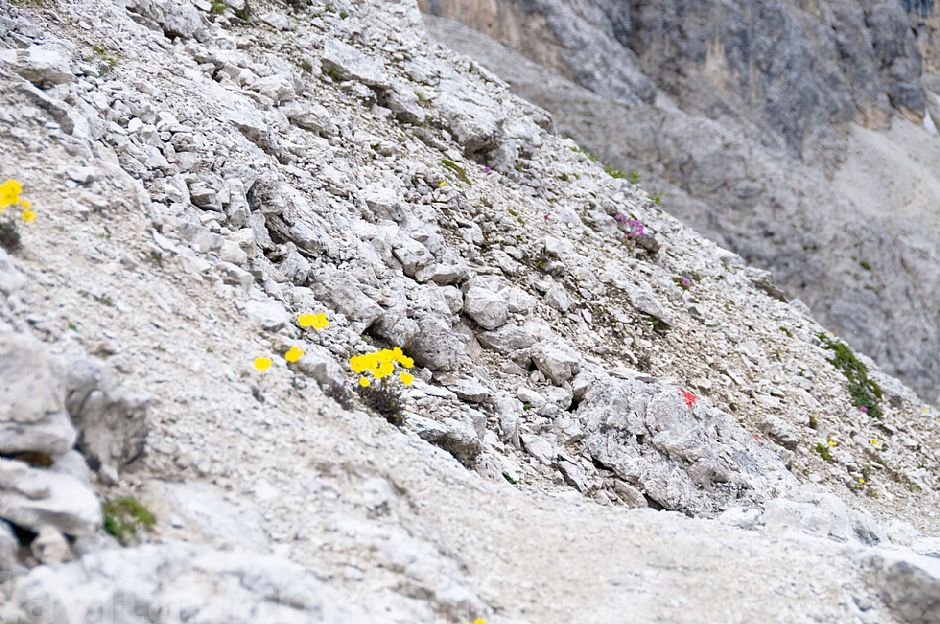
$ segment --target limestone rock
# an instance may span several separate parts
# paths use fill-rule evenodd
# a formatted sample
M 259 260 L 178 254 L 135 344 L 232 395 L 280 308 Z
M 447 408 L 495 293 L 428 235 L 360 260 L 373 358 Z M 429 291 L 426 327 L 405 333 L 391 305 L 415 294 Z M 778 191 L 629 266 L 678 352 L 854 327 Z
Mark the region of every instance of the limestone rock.
M 378 61 L 368 57 L 360 51 L 341 41 L 331 38 L 326 40 L 321 61 L 326 70 L 335 72 L 341 79 L 357 81 L 367 86 L 385 90 L 391 86 L 387 75 Z
M 317 277 L 313 289 L 317 297 L 329 305 L 335 311 L 343 314 L 352 320 L 362 322 L 366 327 L 370 326 L 384 314 L 382 308 L 366 295 L 353 278 L 339 271 L 325 273 Z
M 80 481 L 71 476 L 31 467 L 23 463 L 0 459 L 0 517 L 20 526 L 38 532 L 43 526 L 51 526 L 64 533 L 74 536 L 86 535 L 95 531 L 101 524 L 101 509 L 93 491 Z
M 277 557 L 240 552 L 220 552 L 203 546 L 172 543 L 164 545 L 146 545 L 135 548 L 106 551 L 85 556 L 81 560 L 52 569 L 41 568 L 18 580 L 13 590 L 12 605 L 31 614 L 31 620 L 37 624 L 71 621 L 77 616 L 114 604 L 122 605 L 121 621 L 130 624 L 145 624 L 157 621 L 149 614 L 160 613 L 186 613 L 189 619 L 235 621 L 250 613 L 267 621 L 290 622 L 344 622 L 365 621 L 371 616 L 324 584 L 298 565 Z M 38 615 L 29 605 L 44 605 Z
M 434 370 L 448 371 L 456 368 L 465 351 L 463 343 L 457 339 L 449 325 L 440 319 L 428 316 L 418 320 L 419 331 L 407 344 L 407 351 L 418 365 Z
M 33 45 L 20 50 L 12 49 L 0 50 L 0 63 L 9 63 L 19 75 L 40 87 L 50 87 L 71 82 L 75 79 L 70 67 L 71 59 L 71 53 L 64 45 L 47 44 L 45 45 Z
M 574 378 L 580 370 L 580 360 L 574 352 L 567 348 L 544 342 L 538 344 L 533 348 L 532 359 L 540 371 L 557 385 L 562 384 Z
M 509 313 L 508 304 L 500 295 L 482 287 L 472 287 L 466 293 L 464 299 L 464 310 L 469 317 L 482 327 L 488 330 L 493 330 L 507 323 Z
M 94 468 L 104 465 L 117 469 L 135 461 L 142 454 L 149 427 L 148 417 L 150 397 L 117 385 L 113 372 L 106 364 L 87 358 L 76 358 L 69 363 L 67 381 L 68 388 L 66 404 L 72 420 L 79 432 L 78 446 Z
M 890 608 L 899 621 L 905 624 L 929 624 L 940 619 L 940 566 L 936 558 L 886 551 L 876 551 L 863 555 L 863 561 L 866 568 L 869 582 L 878 596 Z
M 0 394 L 5 398 L 0 404 L 0 453 L 7 456 L 22 453 L 37 453 L 49 456 L 61 455 L 69 450 L 75 442 L 76 434 L 65 408 L 65 396 L 64 369 L 60 363 L 47 354 L 45 347 L 36 340 L 0 328 Z

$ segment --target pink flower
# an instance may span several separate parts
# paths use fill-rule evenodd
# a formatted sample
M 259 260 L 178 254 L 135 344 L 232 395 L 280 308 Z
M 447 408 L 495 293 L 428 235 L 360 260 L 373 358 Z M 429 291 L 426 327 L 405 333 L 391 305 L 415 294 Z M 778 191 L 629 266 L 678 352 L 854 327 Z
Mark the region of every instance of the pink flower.
M 696 395 L 692 393 L 685 390 L 681 390 L 681 392 L 687 407 L 692 408 L 699 399 Z
M 484 174 L 485 173 L 490 173 L 494 170 L 489 166 L 487 165 L 483 167 Z
M 863 413 L 867 414 L 868 412 L 869 411 L 867 406 L 862 406 L 858 408 L 861 413 Z
M 551 216 L 547 213 L 546 213 L 544 214 L 543 215 L 543 219 L 548 220 L 550 217 Z

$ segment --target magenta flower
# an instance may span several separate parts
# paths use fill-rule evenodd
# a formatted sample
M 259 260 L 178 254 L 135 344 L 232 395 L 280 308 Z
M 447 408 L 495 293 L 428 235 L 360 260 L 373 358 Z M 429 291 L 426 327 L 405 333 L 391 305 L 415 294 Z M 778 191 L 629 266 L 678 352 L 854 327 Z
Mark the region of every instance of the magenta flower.
M 691 282 L 688 278 L 683 277 L 681 280 L 681 286 L 686 287 L 690 286 Z
M 862 406 L 858 408 L 861 413 L 863 413 L 867 414 L 868 412 L 869 411 L 867 406 Z
M 544 214 L 543 215 L 543 219 L 548 220 L 550 217 L 551 216 L 547 213 L 546 213 Z
M 487 165 L 483 167 L 484 174 L 485 173 L 490 173 L 494 170 L 489 166 Z

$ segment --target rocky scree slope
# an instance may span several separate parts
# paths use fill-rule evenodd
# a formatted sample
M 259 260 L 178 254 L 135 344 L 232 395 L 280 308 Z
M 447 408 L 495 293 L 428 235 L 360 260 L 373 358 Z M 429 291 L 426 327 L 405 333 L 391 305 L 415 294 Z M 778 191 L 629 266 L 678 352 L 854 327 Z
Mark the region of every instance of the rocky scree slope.
M 480 66 L 429 41 L 412 2 L 229 6 L 141 1 L 1 7 L 2 177 L 21 179 L 41 219 L 21 229 L 23 250 L 0 256 L 3 391 L 0 502 L 4 621 L 71 622 L 121 601 L 136 608 L 108 612 L 113 621 L 390 621 L 616 621 L 628 608 L 637 621 L 763 621 L 928 622 L 936 613 L 937 413 L 860 354 L 879 390 L 880 419 L 857 409 L 825 334 L 806 309 L 782 302 L 771 278 L 659 210 L 641 189 L 608 175 L 571 141 L 554 135 L 551 118 Z M 361 408 L 347 360 L 376 346 L 401 346 L 417 363 L 400 428 Z M 98 501 L 140 500 L 155 516 L 123 549 L 104 531 Z M 331 324 L 319 332 L 299 327 L 296 317 L 326 311 Z M 276 366 L 262 374 L 250 365 L 257 356 L 271 356 Z M 305 351 L 293 365 L 279 357 L 292 345 Z
M 865 1 L 783 2 L 562 2 L 535 0 L 520 2 L 423 0 L 420 6 L 430 13 L 429 28 L 442 43 L 472 56 L 511 84 L 514 91 L 553 113 L 560 133 L 574 138 L 603 162 L 625 171 L 638 170 L 643 188 L 660 193 L 670 212 L 756 265 L 772 271 L 785 292 L 806 302 L 820 320 L 930 400 L 936 402 L 940 365 L 934 346 L 940 341 L 940 277 L 936 270 L 940 225 L 933 200 L 937 159 L 936 30 L 940 6 L 932 2 Z M 865 166 L 870 157 L 883 152 L 888 165 Z

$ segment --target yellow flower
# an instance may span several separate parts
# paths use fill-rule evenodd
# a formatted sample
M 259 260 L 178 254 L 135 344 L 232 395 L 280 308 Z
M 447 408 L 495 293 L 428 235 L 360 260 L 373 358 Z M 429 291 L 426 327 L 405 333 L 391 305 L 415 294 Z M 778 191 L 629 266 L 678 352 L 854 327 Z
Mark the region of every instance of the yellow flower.
M 304 355 L 305 351 L 293 345 L 284 355 L 285 360 L 291 363 L 297 362 Z
M 865 483 L 865 479 L 863 478 L 859 478 L 858 481 L 859 484 L 863 484 Z
M 22 191 L 22 185 L 18 180 L 8 179 L 7 181 L 0 185 L 0 210 L 16 204 L 20 202 L 19 196 Z
M 303 327 L 312 327 L 318 330 L 322 329 L 328 326 L 329 322 L 325 313 L 312 314 L 306 313 L 308 314 L 301 314 L 298 318 L 298 323 Z
M 832 439 L 829 439 L 828 441 L 828 445 L 831 447 L 833 447 L 837 446 L 838 442 Z
M 28 208 L 24 207 L 21 215 L 24 222 L 28 223 L 32 223 L 37 217 L 38 213 Z
M 376 368 L 376 358 L 374 353 L 370 354 L 366 354 L 354 356 L 350 358 L 350 366 L 354 372 L 359 373 Z
M 407 385 L 411 385 L 415 377 L 411 374 L 406 372 L 402 372 L 399 376 L 402 384 Z
M 387 362 L 381 362 L 378 368 L 375 373 L 375 378 L 380 379 L 389 376 L 394 372 L 394 366 L 391 362 L 385 361 Z
M 442 187 L 446 186 L 446 180 L 442 180 L 439 186 Z
M 266 357 L 259 357 L 254 360 L 253 365 L 255 369 L 261 372 L 267 371 L 272 365 L 272 360 Z
M 361 387 L 366 388 L 370 386 L 370 380 L 366 377 L 361 377 L 358 382 Z
M 486 624 L 486 623 L 485 619 L 481 618 L 477 618 L 472 624 Z
M 877 446 L 878 442 L 877 438 L 873 437 L 870 441 L 871 445 L 876 446 Z

